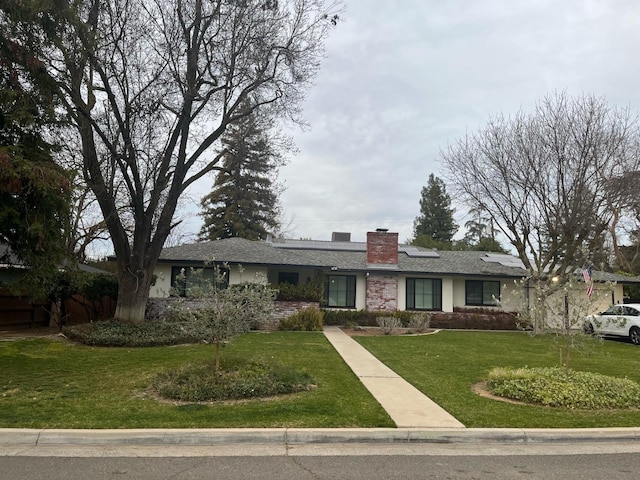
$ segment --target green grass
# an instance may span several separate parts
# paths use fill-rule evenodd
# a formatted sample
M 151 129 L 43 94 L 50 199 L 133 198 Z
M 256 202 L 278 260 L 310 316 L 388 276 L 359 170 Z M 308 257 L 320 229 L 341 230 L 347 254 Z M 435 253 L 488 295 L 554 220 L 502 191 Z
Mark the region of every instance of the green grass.
M 293 365 L 314 377 L 317 389 L 278 398 L 237 402 L 202 404 L 178 404 L 158 401 L 147 393 L 148 387 L 158 372 L 194 362 L 213 358 L 214 346 L 206 345 L 136 348 L 113 348 L 89 347 L 51 339 L 38 339 L 0 342 L 0 427 L 59 428 L 158 428 L 327 427 L 394 427 L 392 421 L 345 364 L 320 332 L 274 332 L 245 334 L 223 349 L 222 365 L 244 359 L 268 360 L 277 359 L 278 364 Z
M 640 410 L 572 410 L 561 408 L 512 404 L 481 397 L 472 391 L 472 386 L 478 382 L 486 380 L 491 369 L 495 367 L 550 367 L 559 365 L 559 355 L 557 347 L 548 337 L 533 337 L 525 333 L 470 332 L 443 331 L 435 335 L 420 336 L 356 337 L 358 341 L 382 361 L 469 427 L 558 428 L 619 427 L 640 426 Z M 616 377 L 627 378 L 640 383 L 640 349 L 632 344 L 610 341 L 606 341 L 587 355 L 573 352 L 570 366 L 573 370 L 594 372 Z
M 318 428 L 355 427 L 394 427 L 393 423 L 319 332 L 248 333 L 225 347 L 222 356 L 222 363 L 250 359 L 294 366 L 314 377 L 317 389 L 273 399 L 208 404 L 159 402 L 146 390 L 158 372 L 212 359 L 214 347 L 205 345 L 138 348 L 111 348 L 89 347 L 51 339 L 39 339 L 0 342 L 0 427 L 63 428 L 100 428 L 311 427 Z M 640 426 L 640 410 L 584 410 L 510 404 L 477 396 L 471 389 L 475 383 L 486 380 L 493 367 L 553 367 L 559 364 L 558 349 L 550 339 L 517 333 L 443 331 L 435 335 L 415 336 L 356 337 L 360 343 L 469 427 L 557 428 Z M 640 348 L 626 343 L 606 341 L 589 355 L 572 353 L 571 369 L 640 381 Z

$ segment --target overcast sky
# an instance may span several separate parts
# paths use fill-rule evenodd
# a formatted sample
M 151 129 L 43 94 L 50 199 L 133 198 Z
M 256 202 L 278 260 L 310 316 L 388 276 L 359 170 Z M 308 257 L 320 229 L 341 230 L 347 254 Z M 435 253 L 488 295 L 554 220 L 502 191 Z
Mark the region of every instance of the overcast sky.
M 592 94 L 604 97 L 612 105 L 640 110 L 640 3 L 636 0 L 397 0 L 346 0 L 346 10 L 327 44 L 327 57 L 304 105 L 304 117 L 311 126 L 305 131 L 291 130 L 299 151 L 280 172 L 279 179 L 287 188 L 281 197 L 285 223 L 290 221 L 289 236 L 329 240 L 333 231 L 351 232 L 353 241 L 365 240 L 366 232 L 383 227 L 399 233 L 401 242 L 411 238 L 414 218 L 419 214 L 420 191 L 431 173 L 444 178 L 439 151 L 468 133 L 483 127 L 491 116 L 531 110 L 537 101 L 559 90 L 571 95 Z M 454 204 L 458 224 L 467 221 L 465 208 Z M 183 226 L 196 234 L 200 226 L 197 216 Z

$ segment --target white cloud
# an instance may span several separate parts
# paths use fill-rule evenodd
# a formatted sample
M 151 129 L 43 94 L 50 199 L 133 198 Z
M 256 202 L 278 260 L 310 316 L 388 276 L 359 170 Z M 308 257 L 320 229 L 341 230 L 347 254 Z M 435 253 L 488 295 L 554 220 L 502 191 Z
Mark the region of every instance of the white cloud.
M 291 130 L 300 151 L 279 174 L 287 187 L 282 199 L 287 217 L 293 220 L 294 236 L 329 239 L 332 231 L 351 231 L 353 240 L 363 240 L 367 231 L 383 226 L 399 233 L 401 241 L 411 237 L 413 220 L 418 213 L 420 191 L 431 173 L 443 177 L 438 154 L 447 144 L 483 126 L 492 115 L 514 113 L 521 108 L 529 111 L 536 102 L 551 92 L 566 90 L 569 95 L 587 93 L 606 97 L 610 104 L 640 109 L 640 91 L 637 87 L 640 63 L 636 50 L 640 42 L 640 4 L 631 0 L 565 0 L 561 2 L 534 0 L 516 2 L 509 0 L 471 1 L 412 0 L 394 1 L 347 0 L 347 11 L 327 44 L 327 57 L 304 106 L 304 116 L 310 124 L 308 131 Z M 464 224 L 462 205 L 458 207 L 460 224 Z M 197 216 L 192 230 L 198 232 Z

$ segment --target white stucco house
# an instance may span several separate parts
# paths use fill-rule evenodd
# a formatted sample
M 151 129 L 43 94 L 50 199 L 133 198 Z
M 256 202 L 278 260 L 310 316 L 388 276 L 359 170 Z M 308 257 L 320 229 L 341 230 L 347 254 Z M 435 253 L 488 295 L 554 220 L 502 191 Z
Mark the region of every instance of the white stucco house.
M 515 256 L 501 253 L 470 251 L 447 251 L 428 249 L 398 243 L 398 234 L 379 229 L 368 233 L 366 242 L 353 242 L 349 233 L 334 232 L 331 241 L 276 239 L 257 241 L 234 238 L 164 248 L 155 269 L 156 281 L 150 292 L 151 297 L 167 297 L 176 285 L 176 277 L 183 271 L 188 277 L 191 267 L 199 269 L 207 262 L 224 265 L 227 281 L 231 284 L 259 280 L 275 285 L 283 283 L 300 284 L 320 280 L 324 286 L 323 308 L 380 311 L 476 312 L 519 312 L 528 307 L 535 292 L 521 261 Z M 578 282 L 565 303 L 585 314 L 604 310 L 609 304 L 624 303 L 623 284 L 640 282 L 640 278 L 593 271 L 595 294 L 587 301 L 579 269 L 574 274 Z M 556 307 L 549 312 L 559 321 L 563 315 Z M 556 298 L 551 304 L 562 304 Z
M 212 260 L 227 267 L 228 282 L 232 284 L 262 278 L 274 285 L 285 282 L 296 284 L 309 282 L 321 276 L 325 289 L 324 307 L 376 311 L 417 310 L 453 312 L 454 308 L 477 307 L 501 310 L 517 310 L 520 306 L 510 301 L 512 290 L 519 288 L 515 282 L 527 276 L 516 256 L 497 253 L 470 251 L 441 251 L 399 244 L 398 234 L 379 229 L 368 233 L 366 242 L 351 242 L 349 233 L 333 233 L 331 241 L 276 239 L 261 241 L 232 238 L 165 248 L 162 252 L 155 271 L 157 279 L 151 291 L 151 297 L 167 297 L 180 271 L 188 273 L 189 267 L 202 268 L 204 263 Z

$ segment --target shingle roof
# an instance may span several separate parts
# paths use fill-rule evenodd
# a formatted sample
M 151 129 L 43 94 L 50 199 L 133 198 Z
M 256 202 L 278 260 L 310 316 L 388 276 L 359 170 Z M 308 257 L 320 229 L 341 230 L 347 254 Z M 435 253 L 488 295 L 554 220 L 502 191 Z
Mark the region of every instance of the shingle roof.
M 367 266 L 366 259 L 366 244 L 355 242 L 322 242 L 300 241 L 272 242 L 254 241 L 238 238 L 230 238 L 221 240 L 164 248 L 160 256 L 159 262 L 203 262 L 213 260 L 234 264 L 253 265 L 275 265 L 305 267 L 349 271 L 374 271 L 378 269 L 400 273 L 498 276 L 520 278 L 527 275 L 523 268 L 513 266 L 513 261 L 500 263 L 494 255 L 487 252 L 467 251 L 436 251 L 412 247 L 400 246 L 398 266 L 390 269 Z M 517 257 L 497 255 L 513 260 Z
M 608 272 L 600 271 L 593 271 L 592 276 L 593 280 L 597 282 L 611 282 L 625 284 L 623 283 L 633 284 L 640 283 L 640 277 L 635 276 L 631 277 L 623 275 Z M 581 277 L 580 271 L 576 273 Z

